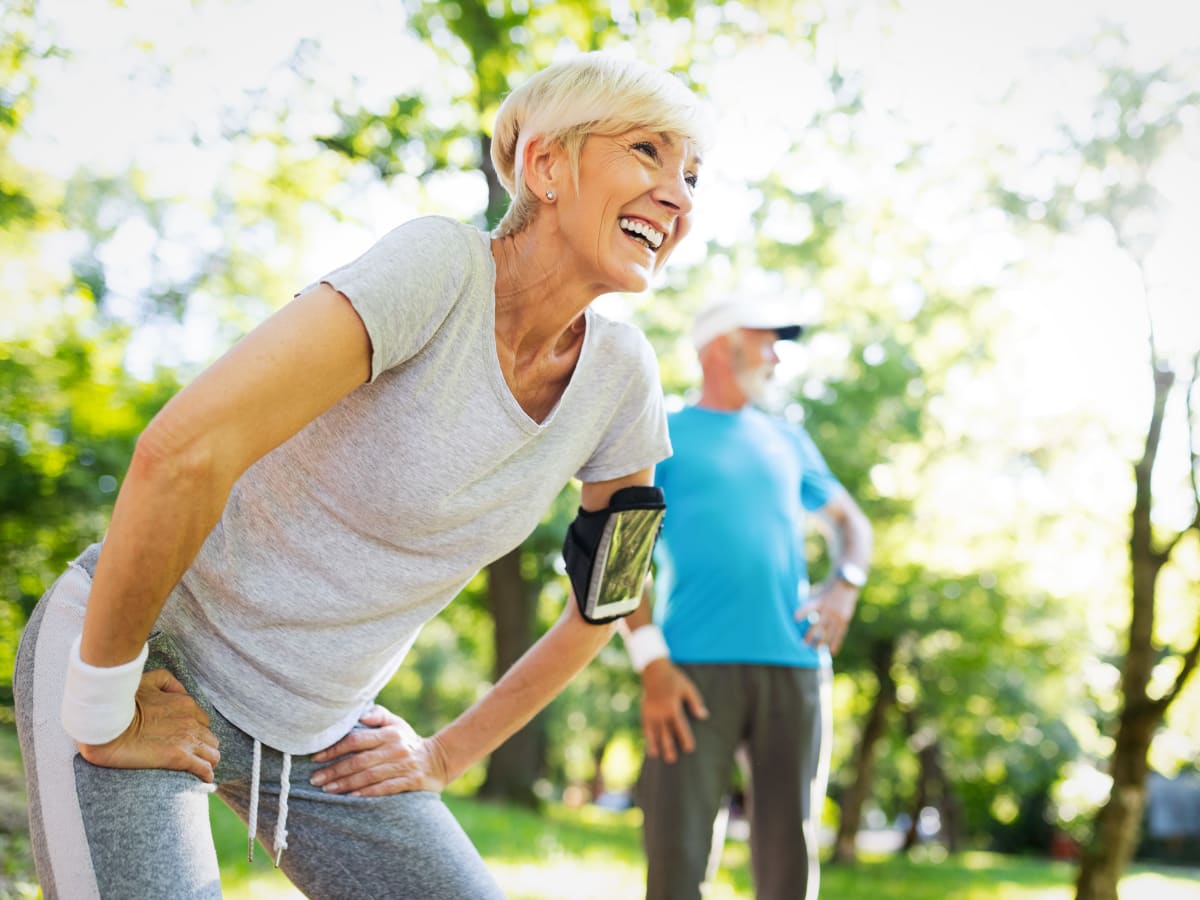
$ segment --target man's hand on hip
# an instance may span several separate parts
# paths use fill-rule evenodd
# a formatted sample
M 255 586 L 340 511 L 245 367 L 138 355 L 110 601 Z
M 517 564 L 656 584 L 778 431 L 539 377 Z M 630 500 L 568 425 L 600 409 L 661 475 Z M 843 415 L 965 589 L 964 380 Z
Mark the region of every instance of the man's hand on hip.
M 809 621 L 809 627 L 804 640 L 812 646 L 828 645 L 831 653 L 836 654 L 841 647 L 857 604 L 858 589 L 836 578 L 815 587 L 808 602 L 800 606 L 795 615 L 797 621 Z

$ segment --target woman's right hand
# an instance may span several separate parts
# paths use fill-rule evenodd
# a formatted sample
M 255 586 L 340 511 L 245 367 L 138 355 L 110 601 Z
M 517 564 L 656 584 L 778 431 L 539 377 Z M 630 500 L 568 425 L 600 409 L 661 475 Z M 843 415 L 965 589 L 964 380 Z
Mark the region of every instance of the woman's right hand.
M 135 715 L 127 730 L 114 740 L 102 745 L 77 744 L 81 756 L 91 764 L 111 768 L 163 769 L 186 771 L 209 783 L 214 782 L 214 770 L 219 760 L 218 739 L 209 728 L 210 718 L 187 693 L 182 684 L 166 669 L 157 669 L 143 673 L 135 700 Z

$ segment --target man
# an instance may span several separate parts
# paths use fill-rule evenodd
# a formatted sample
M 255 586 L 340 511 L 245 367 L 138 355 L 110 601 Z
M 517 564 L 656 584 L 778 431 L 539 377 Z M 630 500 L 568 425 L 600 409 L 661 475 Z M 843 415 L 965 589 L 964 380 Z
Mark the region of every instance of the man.
M 660 465 L 655 480 L 665 491 L 668 510 L 659 547 L 658 592 L 666 601 L 653 612 L 648 578 L 642 606 L 627 621 L 626 643 L 643 685 L 642 715 L 647 754 L 639 787 L 648 865 L 647 900 L 699 898 L 718 810 L 740 746 L 746 749 L 753 789 L 750 807 L 753 872 L 760 900 L 815 898 L 818 884 L 816 822 L 823 800 L 827 761 L 830 671 L 829 656 L 840 648 L 866 576 L 872 537 L 868 520 L 832 474 L 803 428 L 755 409 L 777 365 L 775 342 L 800 336 L 794 311 L 772 301 L 730 299 L 710 305 L 698 315 L 692 332 L 704 375 L 699 402 L 669 416 L 674 455 Z M 833 564 L 831 577 L 808 594 L 803 528 L 806 511 L 817 514 L 828 527 Z

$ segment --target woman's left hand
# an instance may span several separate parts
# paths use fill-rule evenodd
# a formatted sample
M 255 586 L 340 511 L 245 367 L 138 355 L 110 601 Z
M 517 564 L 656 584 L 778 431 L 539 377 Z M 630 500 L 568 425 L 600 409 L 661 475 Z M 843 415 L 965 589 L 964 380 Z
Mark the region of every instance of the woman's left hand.
M 368 728 L 353 731 L 328 748 L 313 755 L 315 762 L 337 761 L 318 770 L 310 782 L 329 793 L 357 796 L 382 796 L 411 791 L 441 791 L 448 781 L 445 754 L 437 739 L 420 737 L 407 722 L 381 706 L 375 705 L 359 719 Z

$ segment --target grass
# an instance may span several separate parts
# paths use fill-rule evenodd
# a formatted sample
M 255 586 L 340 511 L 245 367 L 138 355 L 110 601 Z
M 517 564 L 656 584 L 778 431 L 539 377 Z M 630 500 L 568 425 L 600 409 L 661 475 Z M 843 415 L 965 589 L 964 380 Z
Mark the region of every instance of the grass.
M 622 900 L 642 897 L 644 872 L 637 811 L 613 812 L 591 807 L 573 809 L 551 804 L 540 814 L 447 795 L 446 802 L 459 819 L 511 900 Z M 1072 900 L 1075 869 L 1070 864 L 976 852 L 945 859 L 930 850 L 916 856 L 868 859 L 853 867 L 823 867 L 821 900 L 946 900 Z M 23 825 L 23 788 L 16 739 L 11 726 L 0 724 L 0 900 L 31 900 L 39 896 Z M 267 852 L 258 847 L 253 864 L 246 861 L 246 827 L 215 798 L 212 807 L 214 839 L 221 863 L 225 897 L 234 900 L 299 900 L 301 894 L 274 868 Z M 1200 869 L 1134 866 L 1121 883 L 1121 900 L 1195 900 L 1200 897 Z M 753 900 L 747 844 L 730 840 L 725 847 L 719 879 L 705 900 Z
M 621 900 L 642 897 L 644 869 L 639 837 L 640 815 L 637 811 L 617 813 L 590 807 L 576 809 L 550 805 L 541 814 L 449 796 L 446 801 L 482 853 L 492 871 L 511 900 Z M 821 900 L 947 900 L 1073 900 L 1073 864 L 971 851 L 950 859 L 926 851 L 912 857 L 870 858 L 853 867 L 823 867 Z M 224 807 L 213 812 L 219 852 L 224 848 L 241 856 L 224 868 L 227 899 L 297 900 L 302 896 L 258 854 L 252 868 L 245 863 L 245 829 Z M 1200 869 L 1134 866 L 1121 883 L 1121 900 L 1197 900 L 1200 896 Z M 730 840 L 726 845 L 718 880 L 705 900 L 753 900 L 748 845 Z
M 838 898 L 869 897 L 873 900 L 920 900 L 936 898 L 965 900 L 1073 900 L 1076 869 L 1073 864 L 981 852 L 967 852 L 953 859 L 895 857 L 871 862 L 850 868 L 823 868 L 821 898 L 832 900 Z M 1120 886 L 1121 900 L 1196 900 L 1200 895 L 1200 870 L 1187 871 L 1136 866 L 1130 869 Z

